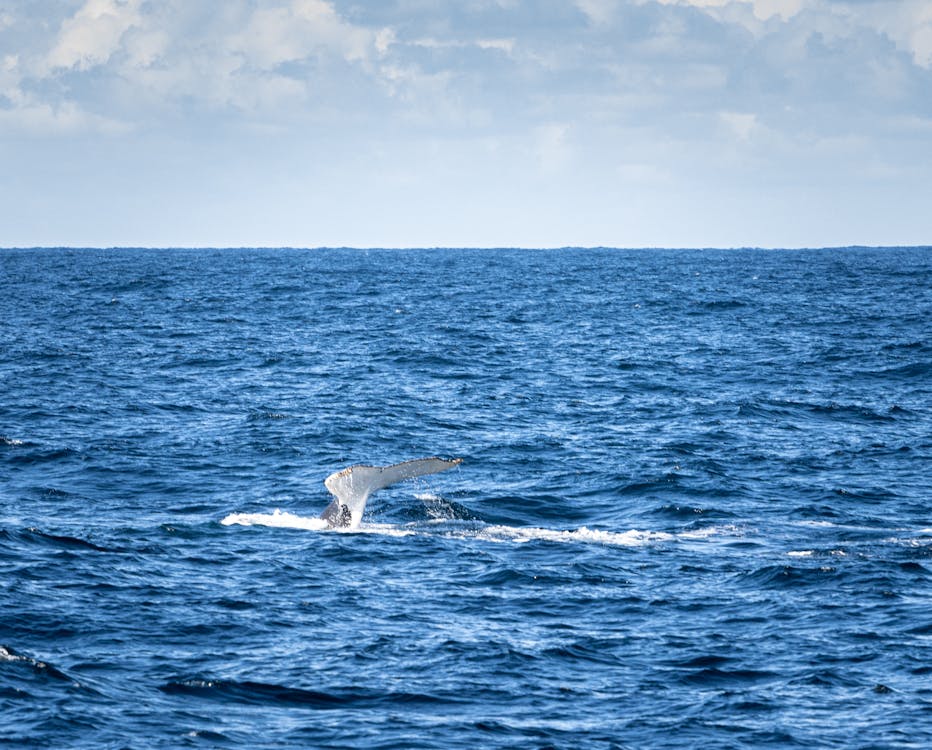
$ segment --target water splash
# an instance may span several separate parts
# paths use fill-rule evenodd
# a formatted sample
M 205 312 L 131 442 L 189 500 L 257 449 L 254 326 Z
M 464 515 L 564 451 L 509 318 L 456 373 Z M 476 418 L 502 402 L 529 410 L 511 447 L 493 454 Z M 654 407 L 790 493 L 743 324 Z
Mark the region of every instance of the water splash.
M 320 531 L 330 528 L 326 521 L 318 517 L 304 517 L 285 511 L 276 508 L 272 513 L 234 513 L 227 516 L 219 522 L 223 525 L 263 526 L 279 528 L 285 528 Z
M 585 527 L 569 530 L 471 523 L 467 526 L 447 523 L 442 518 L 427 522 L 401 525 L 365 523 L 352 530 L 333 529 L 324 520 L 317 517 L 305 517 L 277 509 L 270 513 L 232 513 L 221 520 L 222 525 L 260 526 L 313 531 L 332 531 L 340 533 L 360 533 L 400 537 L 415 535 L 473 539 L 495 543 L 525 543 L 539 541 L 558 543 L 577 543 L 633 547 L 700 539 L 734 531 L 733 527 L 712 527 L 698 531 L 687 531 L 676 534 L 660 531 L 632 529 L 621 532 L 592 529 Z

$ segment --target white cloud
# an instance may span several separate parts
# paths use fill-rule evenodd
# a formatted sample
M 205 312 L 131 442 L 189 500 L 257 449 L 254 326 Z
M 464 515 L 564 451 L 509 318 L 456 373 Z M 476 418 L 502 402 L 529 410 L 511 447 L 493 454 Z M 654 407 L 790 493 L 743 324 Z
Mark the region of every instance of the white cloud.
M 491 38 L 487 39 L 478 39 L 475 44 L 480 48 L 486 50 L 499 50 L 511 55 L 514 52 L 515 44 L 515 38 Z
M 383 47 L 388 43 L 385 35 L 344 22 L 337 14 L 331 4 L 320 0 L 293 0 L 287 5 L 276 7 L 260 7 L 252 13 L 242 32 L 231 37 L 230 46 L 233 51 L 243 53 L 250 64 L 259 69 L 269 70 L 283 63 L 303 60 L 325 51 L 335 53 L 348 62 L 366 60 L 379 45 Z
M 702 9 L 725 21 L 736 21 L 757 32 L 762 31 L 759 22 L 776 18 L 786 22 L 804 11 L 810 12 L 810 22 L 820 16 L 824 19 L 833 16 L 837 19 L 846 18 L 852 27 L 868 28 L 887 35 L 902 49 L 910 53 L 916 64 L 928 68 L 932 67 L 932 2 L 924 0 L 636 0 L 645 4 L 657 3 L 665 5 L 691 6 Z M 593 20 L 604 22 L 613 17 L 618 0 L 576 0 Z M 741 14 L 741 8 L 750 8 L 752 16 Z
M 27 98 L 20 86 L 22 79 L 19 54 L 8 54 L 0 58 L 0 117 L 9 117 L 11 112 L 24 104 Z
M 465 49 L 473 47 L 483 50 L 497 50 L 511 55 L 514 51 L 516 40 L 512 38 L 502 38 L 450 39 L 431 37 L 418 37 L 418 38 L 406 40 L 405 44 L 417 47 L 440 50 L 447 49 Z M 393 33 L 393 42 L 398 38 Z
M 128 29 L 123 39 L 123 47 L 127 56 L 127 66 L 132 69 L 149 68 L 161 62 L 171 46 L 171 39 L 166 30 L 149 28 L 144 29 Z
M 882 0 L 874 0 L 868 2 L 844 4 L 848 13 L 854 21 L 874 28 L 887 35 L 903 50 L 909 52 L 916 64 L 928 69 L 932 67 L 932 3 L 927 0 L 896 0 L 896 2 L 882 2 Z
M 86 0 L 84 6 L 62 24 L 57 41 L 47 58 L 48 69 L 65 68 L 76 68 L 82 71 L 106 63 L 119 48 L 122 38 L 126 31 L 141 21 L 140 0 Z
M 932 23 L 927 22 L 913 31 L 909 37 L 909 46 L 917 63 L 926 68 L 932 68 Z
M 914 179 L 932 168 L 932 4 L 927 0 L 471 0 L 453 3 L 436 0 L 224 0 L 29 0 L 0 13 L 0 132 L 66 148 L 74 134 L 107 145 L 120 133 L 121 154 L 159 153 L 152 138 L 190 144 L 185 163 L 208 172 L 227 162 L 237 176 L 256 173 L 300 196 L 303 182 L 325 179 L 349 200 L 363 181 L 404 190 L 408 204 L 443 203 L 452 185 L 462 186 L 454 206 L 492 180 L 502 201 L 521 193 L 531 208 L 538 189 L 575 191 L 581 204 L 615 206 L 614 196 L 635 186 L 687 195 L 715 185 L 795 185 L 902 174 Z M 854 173 L 859 152 L 870 169 Z M 32 160 L 45 158 L 37 145 Z
M 642 3 L 650 3 L 655 2 L 666 5 L 672 5 L 691 6 L 703 9 L 722 9 L 730 6 L 741 5 L 748 6 L 756 18 L 760 20 L 766 20 L 776 16 L 786 20 L 797 14 L 804 8 L 826 0 L 638 0 Z M 592 3 L 603 5 L 611 2 L 611 0 L 579 0 L 579 2 Z
M 145 127 L 181 112 L 217 116 L 225 112 L 230 123 L 241 117 L 258 117 L 268 122 L 334 108 L 333 98 L 365 97 L 360 81 L 380 91 L 379 65 L 395 43 L 392 28 L 360 25 L 348 22 L 325 0 L 280 0 L 255 4 L 248 0 L 231 0 L 220 6 L 201 0 L 167 0 L 161 3 L 147 3 L 142 0 L 84 0 L 64 16 L 5 12 L 0 18 L 0 49 L 9 49 L 0 68 L 0 107 L 6 107 L 3 123 L 8 130 L 16 120 L 34 122 L 40 113 L 59 113 L 57 121 L 76 122 L 73 112 L 86 112 L 83 128 L 97 123 L 109 132 L 111 123 L 136 120 Z M 53 127 L 36 132 L 65 132 Z
M 377 31 L 375 35 L 375 49 L 379 55 L 383 55 L 387 54 L 391 45 L 395 42 L 396 36 L 395 31 L 390 28 L 382 28 Z
M 897 83 L 893 90 L 909 92 L 912 74 L 866 35 L 889 36 L 920 65 L 932 65 L 932 2 L 906 0 L 897 3 L 788 0 L 556 0 L 543 15 L 518 2 L 473 2 L 465 6 L 398 1 L 405 16 L 393 16 L 392 6 L 361 4 L 353 0 L 273 0 L 261 3 L 231 0 L 219 8 L 203 0 L 146 4 L 139 0 L 85 0 L 75 13 L 46 25 L 56 32 L 43 53 L 41 40 L 10 52 L 18 58 L 16 78 L 7 70 L 0 81 L 8 93 L 25 85 L 53 108 L 68 100 L 105 118 L 151 120 L 181 108 L 195 116 L 202 108 L 232 118 L 254 116 L 288 127 L 282 119 L 329 112 L 449 125 L 456 118 L 486 127 L 529 128 L 582 118 L 622 119 L 703 112 L 713 122 L 719 111 L 741 111 L 743 96 L 766 97 L 782 86 L 784 103 L 806 107 L 806 99 L 872 96 L 871 82 L 883 78 Z M 4 15 L 7 39 L 19 32 L 24 16 Z M 858 81 L 844 76 L 870 60 L 871 69 Z M 823 39 L 821 57 L 814 57 L 814 34 Z M 45 85 L 68 72 L 68 85 Z
M 616 9 L 619 4 L 617 0 L 576 0 L 576 4 L 593 24 L 608 24 L 614 17 Z
M 730 132 L 734 134 L 740 140 L 745 141 L 749 140 L 753 132 L 758 125 L 757 116 L 752 113 L 730 112 L 722 112 L 718 115 Z
M 130 129 L 127 124 L 87 112 L 72 102 L 66 102 L 58 106 L 37 102 L 30 97 L 21 97 L 13 109 L 0 109 L 0 132 L 5 132 L 32 137 L 43 136 L 59 137 L 90 133 L 103 133 L 114 135 L 127 133 Z

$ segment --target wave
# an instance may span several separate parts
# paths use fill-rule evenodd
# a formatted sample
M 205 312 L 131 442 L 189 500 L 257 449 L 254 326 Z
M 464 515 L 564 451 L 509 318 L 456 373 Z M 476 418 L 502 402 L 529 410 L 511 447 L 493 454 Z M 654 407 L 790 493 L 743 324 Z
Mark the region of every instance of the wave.
M 78 450 L 67 448 L 54 448 L 26 451 L 15 450 L 11 456 L 11 461 L 18 464 L 29 465 L 57 461 L 81 456 Z M 31 447 L 36 447 L 36 444 L 15 440 L 5 439 L 2 445 L 16 448 Z
M 76 537 L 64 535 L 57 535 L 44 532 L 35 527 L 27 527 L 24 533 L 29 535 L 32 540 L 45 544 L 65 548 L 73 548 L 96 551 L 97 552 L 113 552 L 115 550 L 101 546 L 87 540 Z
M 681 683 L 710 686 L 721 685 L 730 685 L 734 686 L 746 683 L 763 682 L 779 679 L 779 673 L 775 671 L 746 669 L 727 670 L 715 667 L 710 667 L 683 675 L 679 678 Z
M 918 361 L 903 365 L 862 372 L 862 376 L 890 379 L 909 380 L 913 379 L 926 378 L 932 370 L 932 363 L 925 361 Z
M 52 665 L 29 656 L 18 653 L 10 648 L 0 645 L 0 663 L 4 662 L 23 665 L 29 669 L 37 675 L 60 681 L 68 682 L 73 684 L 77 684 L 73 679 Z
M 826 585 L 826 581 L 835 581 L 839 573 L 836 567 L 828 565 L 824 565 L 817 567 L 802 567 L 780 564 L 770 564 L 735 575 L 735 579 L 755 589 L 763 588 L 782 589 L 808 587 Z
M 168 681 L 159 688 L 163 693 L 252 705 L 277 705 L 318 709 L 337 709 L 344 710 L 349 707 L 364 708 L 398 704 L 433 704 L 460 703 L 462 698 L 403 692 L 381 692 L 365 688 L 351 688 L 328 692 L 298 688 L 264 682 L 191 678 Z
M 101 546 L 82 538 L 64 535 L 58 535 L 44 532 L 32 525 L 23 529 L 10 531 L 0 528 L 0 538 L 66 550 L 85 550 L 107 553 L 122 551 L 115 549 Z

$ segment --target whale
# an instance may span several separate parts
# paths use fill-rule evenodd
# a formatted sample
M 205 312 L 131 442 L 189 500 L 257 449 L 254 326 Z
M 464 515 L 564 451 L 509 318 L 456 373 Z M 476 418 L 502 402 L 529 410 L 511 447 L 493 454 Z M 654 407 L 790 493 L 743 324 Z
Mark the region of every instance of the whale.
M 334 498 L 320 516 L 332 528 L 355 528 L 359 526 L 369 497 L 373 492 L 410 478 L 439 473 L 453 468 L 462 462 L 462 458 L 446 459 L 435 457 L 427 457 L 384 466 L 354 465 L 331 474 L 324 481 L 325 486 Z

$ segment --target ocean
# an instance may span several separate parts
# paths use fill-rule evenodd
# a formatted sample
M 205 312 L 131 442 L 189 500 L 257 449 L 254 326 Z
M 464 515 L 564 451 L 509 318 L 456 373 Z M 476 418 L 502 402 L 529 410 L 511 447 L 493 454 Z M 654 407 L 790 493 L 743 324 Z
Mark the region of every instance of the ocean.
M 846 248 L 817 250 L 663 250 L 41 249 L 0 251 L 0 746 L 28 748 L 929 748 L 932 738 L 932 248 Z M 464 460 L 451 471 L 402 482 L 372 495 L 358 529 L 321 529 L 327 475 L 353 464 L 383 465 L 434 455 Z

